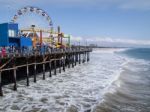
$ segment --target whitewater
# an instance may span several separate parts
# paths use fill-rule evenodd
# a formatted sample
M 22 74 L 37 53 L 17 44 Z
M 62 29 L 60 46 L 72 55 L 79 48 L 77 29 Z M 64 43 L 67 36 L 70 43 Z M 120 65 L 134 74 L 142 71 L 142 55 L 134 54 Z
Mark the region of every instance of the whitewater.
M 37 83 L 33 83 L 33 78 L 30 78 L 30 86 L 26 88 L 26 82 L 25 80 L 17 82 L 18 89 L 16 92 L 11 89 L 12 85 L 11 84 L 3 86 L 4 97 L 0 97 L 0 112 L 96 112 L 102 112 L 100 105 L 104 104 L 108 93 L 113 93 L 115 90 L 113 85 L 120 77 L 120 75 L 124 70 L 129 62 L 128 58 L 117 53 L 127 49 L 95 49 L 91 54 L 89 62 L 80 65 L 78 64 L 75 68 L 67 69 L 66 68 L 66 72 L 62 72 L 61 74 L 57 74 L 56 76 L 48 77 L 48 72 L 46 75 L 46 80 L 42 80 L 42 75 L 39 75 L 37 79 Z M 121 86 L 117 82 L 117 87 Z

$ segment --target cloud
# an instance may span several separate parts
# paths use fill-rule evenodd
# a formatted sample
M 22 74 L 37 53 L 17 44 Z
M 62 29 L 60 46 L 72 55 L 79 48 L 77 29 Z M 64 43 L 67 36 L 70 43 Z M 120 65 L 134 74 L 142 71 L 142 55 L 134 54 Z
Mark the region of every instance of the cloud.
M 107 42 L 114 43 L 118 43 L 123 44 L 121 43 L 126 44 L 140 45 L 150 45 L 150 40 L 141 40 L 127 39 L 122 39 L 116 38 L 118 39 L 110 38 L 97 38 L 93 39 L 94 41 L 99 42 Z
M 123 9 L 130 9 L 143 10 L 150 10 L 150 0 L 127 0 L 125 1 L 121 3 L 120 3 L 119 7 Z
M 84 44 L 87 42 L 89 44 L 96 44 L 100 46 L 108 46 L 123 47 L 138 46 L 149 46 L 150 48 L 150 40 L 141 40 L 127 39 L 116 38 L 104 37 L 105 38 L 97 37 L 86 38 L 82 37 L 73 37 L 73 40 L 71 41 L 76 41 L 80 42 L 79 41 Z
M 79 44 L 79 42 L 83 42 L 84 41 L 82 37 L 80 36 L 71 36 L 70 40 L 71 38 L 71 43 L 74 44 Z
M 29 5 L 33 5 L 38 6 L 42 5 L 46 7 L 70 7 L 91 8 L 91 7 L 101 9 L 117 8 L 120 9 L 137 10 L 150 10 L 150 0 L 1 0 L 0 3 L 1 4 L 3 4 L 3 6 L 7 6 L 9 5 L 13 7 L 16 6 L 20 7 L 22 6 Z

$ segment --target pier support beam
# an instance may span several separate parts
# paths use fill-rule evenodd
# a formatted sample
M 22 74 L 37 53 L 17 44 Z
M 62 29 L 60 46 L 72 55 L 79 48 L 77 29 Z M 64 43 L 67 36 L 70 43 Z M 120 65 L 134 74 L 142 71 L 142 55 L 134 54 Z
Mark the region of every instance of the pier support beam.
M 13 87 L 14 91 L 17 91 L 17 87 L 16 76 L 16 68 L 14 68 L 13 73 L 14 71 L 13 75 L 14 81 L 14 89 Z
M 43 63 L 43 80 L 45 80 L 45 63 Z
M 54 60 L 54 75 L 56 75 L 56 60 Z
M 27 67 L 26 69 L 27 73 L 26 71 L 27 75 L 26 73 L 27 79 L 27 86 L 29 86 L 29 68 L 28 63 L 27 61 Z
M 27 82 L 27 86 L 29 86 L 29 70 L 28 59 L 28 55 L 26 59 L 26 65 L 27 63 L 26 68 L 26 72 Z
M 2 78 L 1 74 L 2 72 L 0 70 L 0 96 L 3 96 L 2 85 Z
M 65 59 L 62 60 L 63 68 L 64 73 L 65 71 Z
M 84 51 L 83 56 L 82 63 L 85 63 L 85 53 Z
M 45 55 L 44 54 L 43 57 L 43 80 L 45 80 L 45 58 L 44 60 Z M 43 53 L 45 54 L 45 52 Z
M 17 91 L 17 87 L 16 76 L 16 69 L 18 69 L 14 66 L 16 66 L 16 58 L 13 58 L 13 75 L 14 87 L 13 86 L 14 91 Z
M 87 57 L 87 52 L 85 52 L 85 56 L 84 59 L 86 63 Z
M 34 68 L 34 81 L 36 84 L 36 63 L 35 61 Z
M 59 73 L 61 73 L 61 62 L 62 60 L 60 58 L 59 63 Z
M 50 66 L 52 66 L 51 61 L 51 56 L 49 56 L 49 62 L 50 60 L 49 65 L 49 77 L 52 77 L 51 71 L 52 67 Z
M 76 53 L 76 62 L 80 61 L 78 59 L 78 53 Z
M 87 52 L 87 61 L 88 63 L 90 59 L 89 58 L 89 52 Z
M 72 68 L 74 68 L 74 54 L 72 54 L 71 57 Z
M 49 77 L 53 76 L 51 74 L 51 60 L 49 63 Z
M 70 55 L 67 56 L 68 64 L 68 68 L 70 68 Z
M 34 62 L 35 60 L 34 69 L 34 81 L 36 84 L 36 67 L 37 69 L 36 64 L 36 54 L 34 58 L 35 58 Z
M 79 52 L 79 64 L 81 64 L 81 54 Z
M 77 58 L 77 54 L 75 52 L 74 58 L 74 62 L 76 67 Z

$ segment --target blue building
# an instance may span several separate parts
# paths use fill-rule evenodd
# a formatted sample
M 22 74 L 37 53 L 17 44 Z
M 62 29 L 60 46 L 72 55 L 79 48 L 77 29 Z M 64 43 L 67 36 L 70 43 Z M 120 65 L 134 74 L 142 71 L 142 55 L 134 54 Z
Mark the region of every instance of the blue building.
M 0 24 L 0 46 L 13 46 L 20 47 L 25 46 L 27 47 L 32 46 L 32 42 L 31 38 L 27 37 L 19 36 L 18 33 L 19 32 L 18 28 L 18 24 L 16 23 L 2 23 L 4 24 Z

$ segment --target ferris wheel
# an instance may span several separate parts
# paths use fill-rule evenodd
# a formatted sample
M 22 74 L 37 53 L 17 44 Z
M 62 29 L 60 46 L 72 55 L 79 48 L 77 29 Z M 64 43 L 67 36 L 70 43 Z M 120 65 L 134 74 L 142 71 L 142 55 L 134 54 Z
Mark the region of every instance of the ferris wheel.
M 48 14 L 49 13 L 47 13 L 43 10 L 37 7 L 29 6 L 25 7 L 24 7 L 18 10 L 17 12 L 13 17 L 11 21 L 15 23 L 19 17 L 25 14 L 30 12 L 33 13 L 37 14 L 45 18 L 45 19 L 48 23 L 48 24 L 52 29 L 53 25 L 52 20 Z
M 36 44 L 39 43 L 40 43 L 41 46 L 44 42 L 48 43 L 53 46 L 57 47 L 61 46 L 65 46 L 70 45 L 70 36 L 63 36 L 65 35 L 61 32 L 60 31 L 60 27 L 58 27 L 58 31 L 53 31 L 53 24 L 52 20 L 48 14 L 48 13 L 41 9 L 37 7 L 29 6 L 25 6 L 27 7 L 24 7 L 18 10 L 14 16 L 13 17 L 11 21 L 14 23 L 16 22 L 19 17 L 24 15 L 28 13 L 33 13 L 37 14 L 41 16 L 48 22 L 48 27 L 49 25 L 50 29 L 36 28 L 35 25 L 31 25 L 31 27 L 29 28 L 20 29 L 21 33 L 23 33 L 29 37 L 32 38 L 34 48 L 35 46 L 36 48 Z M 63 40 L 64 38 L 68 38 L 68 43 L 66 44 L 62 42 L 62 38 Z M 48 37 L 44 37 L 43 39 L 43 33 L 48 33 L 49 35 Z M 35 33 L 40 33 L 40 35 L 38 36 L 34 36 L 38 34 Z

